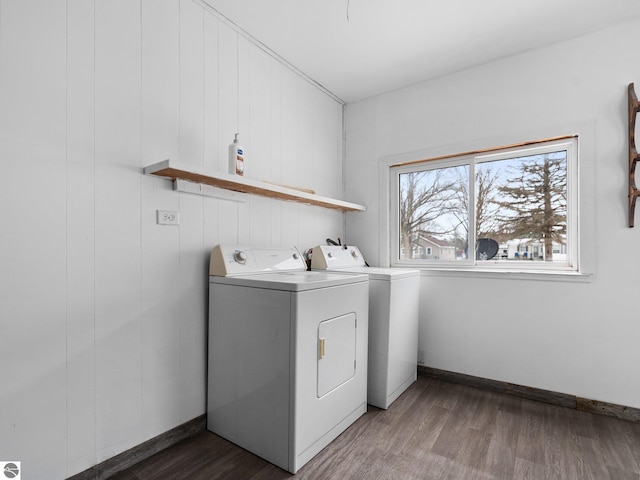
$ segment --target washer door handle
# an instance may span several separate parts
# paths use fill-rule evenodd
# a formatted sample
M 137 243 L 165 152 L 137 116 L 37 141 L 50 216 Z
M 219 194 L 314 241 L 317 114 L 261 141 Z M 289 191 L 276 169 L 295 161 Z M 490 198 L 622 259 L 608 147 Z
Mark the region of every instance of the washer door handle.
M 323 359 L 325 356 L 325 338 L 320 338 L 318 341 L 318 353 L 319 359 Z

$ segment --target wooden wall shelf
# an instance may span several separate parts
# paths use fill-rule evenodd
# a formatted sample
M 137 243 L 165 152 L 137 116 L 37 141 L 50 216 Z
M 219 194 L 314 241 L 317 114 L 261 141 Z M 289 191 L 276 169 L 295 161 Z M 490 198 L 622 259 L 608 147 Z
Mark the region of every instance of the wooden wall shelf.
M 204 174 L 179 166 L 176 161 L 164 160 L 144 168 L 144 174 L 158 176 L 175 180 L 184 180 L 196 183 L 203 184 L 228 190 L 301 203 L 344 211 L 366 211 L 366 206 L 334 199 L 296 189 L 219 172 L 212 174 Z
M 628 85 L 628 123 L 629 153 L 628 172 L 629 176 L 628 199 L 628 227 L 634 227 L 634 216 L 636 200 L 640 194 L 635 182 L 635 171 L 639 158 L 638 152 L 635 143 L 635 137 L 636 119 L 637 115 L 640 111 L 640 105 L 634 89 L 634 83 Z

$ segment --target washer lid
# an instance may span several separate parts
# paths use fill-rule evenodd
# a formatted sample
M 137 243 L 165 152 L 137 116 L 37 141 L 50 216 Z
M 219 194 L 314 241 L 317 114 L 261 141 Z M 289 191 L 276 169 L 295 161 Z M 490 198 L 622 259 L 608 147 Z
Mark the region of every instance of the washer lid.
M 321 271 L 288 271 L 284 272 L 262 273 L 222 277 L 218 276 L 209 276 L 210 284 L 222 284 L 243 286 L 266 289 L 290 291 L 296 292 L 364 282 L 368 282 L 369 276 L 362 274 L 351 274 Z
M 369 267 L 366 266 L 362 267 L 355 267 L 343 268 L 331 270 L 326 270 L 340 273 L 342 272 L 352 274 L 364 274 L 368 275 L 370 279 L 391 281 L 396 280 L 401 278 L 416 277 L 420 275 L 420 271 L 415 269 L 377 267 Z
M 420 272 L 415 269 L 375 267 L 368 267 L 365 263 L 364 259 L 357 246 L 317 246 L 313 248 L 311 266 L 312 270 L 341 272 L 352 273 L 363 273 L 369 275 L 370 279 L 386 280 L 390 280 L 414 276 L 419 276 Z

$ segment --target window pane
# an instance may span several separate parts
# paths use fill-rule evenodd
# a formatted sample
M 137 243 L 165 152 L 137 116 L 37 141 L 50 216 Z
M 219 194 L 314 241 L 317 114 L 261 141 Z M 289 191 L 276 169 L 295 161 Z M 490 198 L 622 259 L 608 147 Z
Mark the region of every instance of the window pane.
M 468 243 L 469 211 L 468 191 L 469 179 L 469 166 L 457 166 L 399 174 L 399 259 L 420 259 L 438 261 L 450 261 L 466 257 Z
M 475 181 L 476 201 L 476 214 L 477 261 L 540 261 L 566 263 L 567 219 L 567 151 L 554 152 L 481 163 L 477 164 Z

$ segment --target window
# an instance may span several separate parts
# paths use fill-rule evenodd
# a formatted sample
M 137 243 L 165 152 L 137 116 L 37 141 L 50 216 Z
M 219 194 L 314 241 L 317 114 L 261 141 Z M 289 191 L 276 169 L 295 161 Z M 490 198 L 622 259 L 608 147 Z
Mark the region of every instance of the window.
M 577 137 L 566 137 L 560 139 L 531 143 L 521 146 L 482 151 L 391 166 L 392 234 L 391 243 L 393 264 L 398 265 L 419 265 L 445 267 L 481 267 L 505 269 L 577 270 Z

